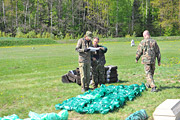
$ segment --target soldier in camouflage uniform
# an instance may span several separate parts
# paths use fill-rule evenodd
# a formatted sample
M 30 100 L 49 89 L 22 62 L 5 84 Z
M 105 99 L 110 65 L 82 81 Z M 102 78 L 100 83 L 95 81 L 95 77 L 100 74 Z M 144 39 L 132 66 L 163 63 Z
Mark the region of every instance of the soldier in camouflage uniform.
M 142 56 L 142 62 L 140 63 L 144 64 L 144 68 L 146 75 L 147 82 L 146 85 L 149 89 L 150 87 L 152 88 L 151 92 L 155 92 L 157 91 L 156 88 L 153 78 L 154 73 L 155 69 L 155 65 L 156 59 L 157 57 L 158 64 L 160 67 L 161 63 L 161 56 L 159 47 L 156 41 L 150 38 L 150 34 L 148 30 L 145 30 L 143 33 L 144 40 L 141 41 L 138 47 L 136 54 L 136 64 L 141 56 Z
M 90 75 L 90 70 L 91 56 L 90 49 L 87 48 L 92 47 L 92 42 L 91 40 L 93 36 L 92 32 L 88 31 L 87 30 L 85 37 L 78 40 L 78 42 L 76 47 L 76 51 L 79 52 L 79 67 L 81 80 L 81 84 L 82 92 L 84 92 L 88 90 L 89 89 Z
M 92 63 L 91 61 L 92 69 L 92 84 L 94 89 L 98 87 L 98 82 L 101 86 L 101 84 L 105 84 L 105 71 L 104 66 L 106 62 L 105 59 L 105 55 L 103 55 L 107 52 L 107 48 L 103 46 L 99 45 L 98 46 L 99 40 L 100 39 L 96 37 L 95 39 L 94 37 L 93 43 L 93 47 L 98 48 L 100 49 L 94 52 L 92 52 Z

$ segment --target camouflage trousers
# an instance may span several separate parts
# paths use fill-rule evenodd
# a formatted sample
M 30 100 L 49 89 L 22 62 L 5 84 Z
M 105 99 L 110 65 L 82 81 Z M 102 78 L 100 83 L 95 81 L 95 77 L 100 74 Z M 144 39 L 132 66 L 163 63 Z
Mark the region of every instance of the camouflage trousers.
M 90 63 L 79 63 L 79 67 L 81 80 L 81 88 L 88 89 L 89 89 L 90 75 Z
M 95 88 L 99 87 L 98 86 L 99 83 L 101 86 L 101 84 L 105 84 L 105 70 L 104 65 L 98 64 L 97 62 L 93 61 L 92 64 L 92 86 Z
M 150 86 L 151 88 L 155 87 L 154 79 L 153 79 L 155 68 L 155 64 L 144 64 L 144 68 L 146 75 L 147 82 L 147 86 Z

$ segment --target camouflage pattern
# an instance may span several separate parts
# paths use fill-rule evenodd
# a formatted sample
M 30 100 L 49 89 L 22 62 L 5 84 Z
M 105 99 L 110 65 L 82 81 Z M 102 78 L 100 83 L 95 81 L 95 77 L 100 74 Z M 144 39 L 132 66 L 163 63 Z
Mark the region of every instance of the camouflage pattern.
M 83 51 L 89 47 L 92 47 L 92 43 L 91 39 L 88 43 L 87 39 L 86 41 L 85 38 L 80 38 L 82 39 L 79 39 L 76 47 L 76 51 L 79 52 L 79 63 L 87 63 L 91 62 L 91 55 L 90 51 L 86 52 Z
M 105 84 L 105 72 L 104 65 L 98 64 L 97 61 L 93 61 L 91 65 L 92 65 L 92 86 L 95 88 L 99 87 L 98 86 L 98 82 L 101 86 L 101 84 Z
M 142 40 L 138 47 L 136 54 L 136 61 L 137 59 L 137 62 L 142 55 L 142 59 L 141 63 L 144 64 L 155 64 L 156 58 L 156 56 L 159 64 L 161 60 L 161 56 L 159 46 L 158 46 L 156 41 L 152 39 L 145 39 L 143 40 Z
M 90 63 L 79 63 L 79 67 L 81 80 L 81 88 L 86 89 L 86 90 L 89 89 L 90 77 Z
M 142 40 L 138 47 L 136 54 L 136 61 L 137 59 L 137 62 L 142 55 L 142 59 L 141 63 L 144 64 L 144 68 L 146 75 L 147 82 L 147 86 L 151 86 L 151 88 L 155 87 L 154 81 L 153 78 L 154 73 L 155 69 L 155 65 L 156 59 L 156 57 L 159 64 L 161 60 L 161 56 L 159 46 L 158 46 L 156 41 L 152 39 L 145 39 L 143 40 Z
M 93 37 L 93 35 L 91 31 L 87 31 L 86 34 L 86 36 L 90 39 L 94 38 Z
M 89 47 L 92 47 L 92 43 L 91 39 L 90 41 L 85 40 L 85 38 L 80 38 L 82 39 L 79 39 L 76 47 L 76 51 L 79 52 L 79 65 L 81 80 L 81 86 L 82 88 L 87 90 L 89 88 L 90 76 L 90 70 L 91 56 L 91 52 L 89 51 L 87 52 L 83 51 Z
M 155 87 L 154 80 L 153 78 L 155 69 L 155 64 L 144 64 L 144 69 L 146 74 L 147 84 L 146 85 L 151 87 L 151 88 Z
M 104 49 L 105 50 L 101 50 L 101 49 L 97 51 L 92 53 L 92 59 L 93 57 L 97 59 L 94 61 L 92 60 L 91 64 L 92 66 L 92 84 L 95 89 L 98 85 L 98 83 L 101 84 L 105 84 L 105 70 L 104 66 L 106 62 L 105 59 L 105 55 L 103 55 L 107 52 L 107 48 L 103 46 L 97 45 L 97 47 L 103 47 Z

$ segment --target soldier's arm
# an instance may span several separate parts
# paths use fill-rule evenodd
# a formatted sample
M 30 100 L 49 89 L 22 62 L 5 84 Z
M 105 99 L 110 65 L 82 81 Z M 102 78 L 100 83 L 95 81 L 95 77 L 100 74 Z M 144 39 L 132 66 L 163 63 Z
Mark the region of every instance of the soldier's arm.
M 155 48 L 156 55 L 158 62 L 159 65 L 161 62 L 161 55 L 159 47 L 157 43 L 155 43 L 155 46 L 156 50 Z
M 78 42 L 75 50 L 78 52 L 84 52 L 84 49 L 82 49 L 82 40 L 78 40 Z
M 104 46 L 100 46 L 100 50 L 101 48 L 105 54 L 106 53 L 108 49 L 106 49 L 108 48 Z
M 105 54 L 107 51 L 107 47 L 100 45 L 99 44 L 99 49 L 100 47 L 101 51 L 102 49 Z
M 137 50 L 136 55 L 136 60 L 137 62 L 143 53 L 142 44 L 143 43 L 140 43 Z

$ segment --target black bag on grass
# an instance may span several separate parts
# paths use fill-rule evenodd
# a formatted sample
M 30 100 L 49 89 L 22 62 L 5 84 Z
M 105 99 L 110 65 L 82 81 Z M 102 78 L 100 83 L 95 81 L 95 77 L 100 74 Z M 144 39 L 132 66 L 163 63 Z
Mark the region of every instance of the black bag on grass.
M 67 74 L 66 74 L 62 76 L 62 82 L 65 83 L 70 83 L 69 79 L 68 78 Z

